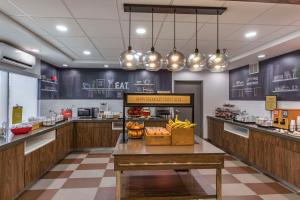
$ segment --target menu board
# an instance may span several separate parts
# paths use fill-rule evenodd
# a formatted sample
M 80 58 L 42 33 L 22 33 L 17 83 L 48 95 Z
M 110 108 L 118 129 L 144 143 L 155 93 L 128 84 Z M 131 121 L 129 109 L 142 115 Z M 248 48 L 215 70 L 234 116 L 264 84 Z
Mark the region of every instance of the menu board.
M 300 75 L 300 51 L 293 52 L 276 57 L 263 61 L 259 63 L 259 73 L 250 74 L 249 66 L 247 66 L 229 71 L 229 93 L 230 100 L 265 100 L 265 96 L 277 96 L 277 100 L 282 101 L 300 101 L 300 91 L 299 93 L 300 81 L 299 77 Z
M 154 93 L 161 90 L 164 91 L 172 91 L 172 73 L 166 70 L 161 70 L 157 72 L 150 72 L 145 70 L 125 71 L 121 69 L 81 69 L 66 69 L 60 70 L 60 95 L 60 99 L 123 99 L 123 92 L 130 93 L 128 92 L 149 93 Z

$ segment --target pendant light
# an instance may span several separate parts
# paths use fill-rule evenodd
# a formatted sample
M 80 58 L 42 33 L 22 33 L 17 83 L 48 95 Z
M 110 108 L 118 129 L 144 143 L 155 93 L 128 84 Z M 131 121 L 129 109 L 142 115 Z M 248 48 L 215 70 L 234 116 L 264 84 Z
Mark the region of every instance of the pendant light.
M 176 44 L 175 33 L 176 29 L 175 24 L 175 20 L 176 10 L 174 9 L 174 42 L 174 46 L 173 51 L 172 51 L 167 55 L 166 60 L 166 66 L 169 71 L 181 71 L 184 67 L 186 60 L 184 55 L 180 52 L 176 50 Z
M 206 64 L 206 60 L 204 56 L 199 52 L 197 43 L 198 41 L 198 22 L 197 17 L 198 13 L 197 9 L 195 10 L 196 16 L 196 47 L 194 53 L 190 54 L 187 61 L 187 67 L 189 71 L 202 71 L 204 68 Z
M 220 49 L 219 48 L 219 10 L 217 10 L 217 48 L 216 53 L 210 56 L 208 60 L 208 69 L 212 72 L 222 72 L 227 70 L 228 66 L 228 57 L 226 53 L 226 52 L 225 48 L 222 53 Z
M 121 65 L 123 69 L 128 70 L 133 70 L 137 69 L 137 68 L 139 64 L 139 56 L 136 51 L 132 49 L 131 42 L 131 9 L 130 7 L 129 16 L 129 45 L 127 50 L 121 53 L 120 60 L 120 65 Z
M 143 63 L 145 67 L 146 70 L 151 71 L 157 71 L 161 69 L 162 67 L 162 57 L 160 53 L 155 51 L 154 44 L 153 39 L 154 41 L 153 31 L 154 33 L 153 26 L 153 7 L 152 10 L 152 46 L 150 51 L 146 52 L 146 53 L 143 57 Z

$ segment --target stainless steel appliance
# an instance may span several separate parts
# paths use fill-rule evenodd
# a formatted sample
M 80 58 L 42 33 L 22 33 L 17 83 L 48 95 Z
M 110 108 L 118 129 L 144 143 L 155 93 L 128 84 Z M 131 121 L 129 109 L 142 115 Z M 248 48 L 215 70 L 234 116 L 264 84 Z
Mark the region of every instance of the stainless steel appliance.
M 92 110 L 92 118 L 98 118 L 99 114 L 99 108 L 97 107 L 93 107 Z
M 77 113 L 78 118 L 92 118 L 93 114 L 92 116 L 93 112 L 92 114 L 92 108 L 78 108 Z

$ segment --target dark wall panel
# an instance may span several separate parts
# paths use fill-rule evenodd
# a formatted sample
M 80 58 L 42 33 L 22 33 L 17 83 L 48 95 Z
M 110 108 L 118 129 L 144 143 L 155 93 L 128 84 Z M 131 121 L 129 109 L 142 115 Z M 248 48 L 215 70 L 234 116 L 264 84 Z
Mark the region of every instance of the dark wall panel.
M 266 95 L 276 95 L 280 101 L 300 101 L 300 91 L 299 93 L 300 85 L 300 51 L 293 52 L 276 57 L 268 59 L 259 63 L 260 66 L 259 73 L 253 75 L 249 74 L 249 66 L 245 66 L 241 68 L 236 69 L 229 72 L 229 93 L 230 100 L 264 100 Z

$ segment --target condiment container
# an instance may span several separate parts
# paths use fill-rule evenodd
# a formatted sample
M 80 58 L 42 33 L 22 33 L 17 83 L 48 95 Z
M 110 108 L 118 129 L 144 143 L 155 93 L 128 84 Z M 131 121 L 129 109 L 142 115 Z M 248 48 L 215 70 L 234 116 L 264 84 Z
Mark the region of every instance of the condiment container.
M 294 128 L 296 128 L 296 124 L 295 120 L 291 120 L 290 123 L 290 131 L 293 132 L 297 129 Z

